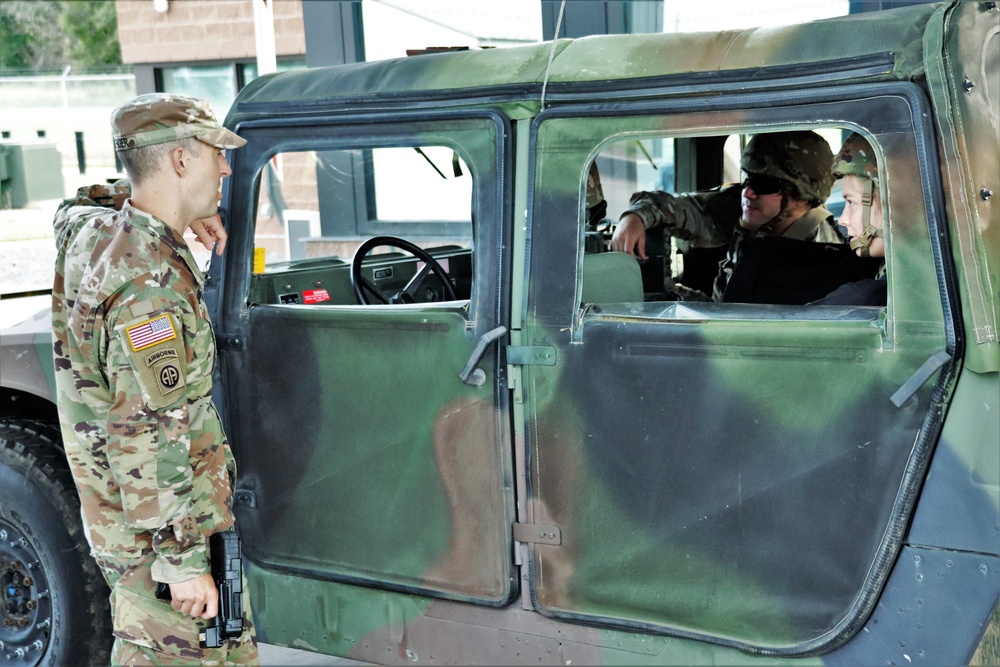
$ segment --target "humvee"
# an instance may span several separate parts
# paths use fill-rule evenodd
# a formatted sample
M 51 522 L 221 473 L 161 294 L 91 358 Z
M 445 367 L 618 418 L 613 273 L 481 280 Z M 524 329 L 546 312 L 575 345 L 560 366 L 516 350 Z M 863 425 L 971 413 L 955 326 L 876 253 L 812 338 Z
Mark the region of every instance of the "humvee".
M 506 664 L 839 663 L 947 664 L 996 661 L 1000 583 L 1000 218 L 994 193 L 1000 194 L 1000 13 L 995 2 L 956 2 L 911 7 L 792 26 L 716 33 L 601 36 L 512 48 L 437 54 L 259 77 L 241 92 L 225 122 L 249 142 L 233 153 L 223 201 L 229 248 L 211 263 L 206 290 L 220 351 L 214 392 L 239 464 L 235 503 L 259 638 L 270 643 L 378 663 Z M 886 220 L 888 303 L 885 307 L 724 303 L 671 299 L 670 284 L 695 283 L 711 272 L 710 248 L 686 248 L 667 237 L 642 267 L 630 256 L 604 251 L 609 228 L 637 189 L 687 191 L 737 179 L 739 147 L 755 132 L 816 129 L 836 148 L 849 131 L 862 133 L 877 149 Z M 109 632 L 104 585 L 88 554 L 56 429 L 48 314 L 3 331 L 0 448 L 0 574 L 3 598 L 0 652 L 13 665 L 105 659 Z M 587 182 L 596 164 L 611 223 L 590 216 Z

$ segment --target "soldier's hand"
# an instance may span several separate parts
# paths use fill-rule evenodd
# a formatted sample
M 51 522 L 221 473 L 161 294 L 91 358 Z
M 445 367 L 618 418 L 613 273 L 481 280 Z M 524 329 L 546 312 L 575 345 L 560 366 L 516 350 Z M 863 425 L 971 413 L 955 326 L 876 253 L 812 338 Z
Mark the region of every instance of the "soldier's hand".
M 216 255 L 221 256 L 227 241 L 228 235 L 221 222 L 221 217 L 217 214 L 209 218 L 197 220 L 191 224 L 190 229 L 204 246 L 210 250 L 214 248 Z
M 169 584 L 172 599 L 171 604 L 174 610 L 192 617 L 210 619 L 218 616 L 218 592 L 211 574 L 206 573 L 197 578 L 182 582 Z
M 645 229 L 641 218 L 632 212 L 623 216 L 617 226 L 611 240 L 611 250 L 623 252 L 643 260 L 647 259 L 646 250 L 646 238 Z

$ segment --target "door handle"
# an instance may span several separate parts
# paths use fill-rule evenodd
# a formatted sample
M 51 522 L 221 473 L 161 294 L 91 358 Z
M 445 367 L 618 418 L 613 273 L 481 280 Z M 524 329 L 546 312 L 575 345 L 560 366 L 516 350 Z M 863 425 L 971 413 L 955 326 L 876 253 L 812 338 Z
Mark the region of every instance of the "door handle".
M 483 370 L 476 367 L 479 362 L 485 353 L 488 346 L 508 332 L 505 326 L 499 326 L 482 335 L 476 345 L 459 376 L 462 382 L 471 386 L 479 387 L 484 385 L 486 381 L 486 374 Z

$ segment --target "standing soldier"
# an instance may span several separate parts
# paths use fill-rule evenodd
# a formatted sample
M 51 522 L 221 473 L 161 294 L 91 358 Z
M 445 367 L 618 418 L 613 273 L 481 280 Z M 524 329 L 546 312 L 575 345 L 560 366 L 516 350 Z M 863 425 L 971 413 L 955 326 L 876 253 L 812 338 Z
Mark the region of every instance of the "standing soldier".
M 57 403 L 66 452 L 80 496 L 85 530 L 94 556 L 110 586 L 114 634 L 113 665 L 258 661 L 246 585 L 243 589 L 244 632 L 215 649 L 201 649 L 198 634 L 219 609 L 218 592 L 209 570 L 208 537 L 233 527 L 231 484 L 236 467 L 210 394 L 216 344 L 203 299 L 203 278 L 182 235 L 190 228 L 209 245 L 214 237 L 220 254 L 227 237 L 217 216 L 221 179 L 232 173 L 223 151 L 243 146 L 246 141 L 220 125 L 203 99 L 155 93 L 136 98 L 115 109 L 112 118 L 115 145 L 132 185 L 92 186 L 62 204 L 54 219 L 57 253 L 53 303 Z M 168 583 L 173 602 L 159 602 L 154 594 L 157 582 Z

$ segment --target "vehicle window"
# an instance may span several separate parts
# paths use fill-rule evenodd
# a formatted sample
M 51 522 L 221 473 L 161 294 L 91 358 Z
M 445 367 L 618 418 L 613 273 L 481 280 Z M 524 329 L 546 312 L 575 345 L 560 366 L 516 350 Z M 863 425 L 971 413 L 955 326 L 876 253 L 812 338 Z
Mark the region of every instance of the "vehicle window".
M 472 205 L 472 173 L 456 151 L 446 146 L 395 146 L 321 151 L 296 151 L 276 154 L 267 161 L 260 173 L 254 242 L 255 258 L 251 303 L 354 305 L 359 303 L 351 285 L 349 266 L 362 241 L 386 231 L 431 252 L 461 292 L 455 297 L 467 300 L 471 289 Z M 399 293 L 425 268 L 425 260 L 388 243 L 371 248 L 366 271 L 373 282 L 386 293 Z M 447 300 L 438 279 L 428 279 L 414 296 L 417 303 Z
M 748 174 L 741 167 L 741 156 L 748 146 L 761 145 L 771 133 L 763 133 L 754 145 L 754 134 L 732 134 L 687 138 L 660 136 L 625 137 L 604 144 L 589 168 L 587 187 L 588 229 L 584 246 L 584 279 L 622 282 L 625 273 L 642 275 L 642 301 L 692 301 L 802 305 L 825 297 L 844 284 L 876 278 L 883 262 L 859 259 L 845 243 L 856 232 L 836 224 L 845 205 L 840 183 L 826 183 L 811 193 L 797 190 L 812 187 L 806 176 L 797 178 L 792 165 L 761 166 L 761 174 L 785 176 L 777 181 L 785 189 L 747 198 L 741 185 Z M 638 213 L 647 227 L 644 237 L 645 258 L 639 258 L 637 272 L 623 259 L 589 257 L 607 250 L 622 250 L 621 242 L 614 243 L 616 228 L 628 212 Z M 837 127 L 819 127 L 795 132 L 809 132 L 824 155 L 806 158 L 824 174 L 848 133 Z M 637 292 L 624 287 L 606 289 L 584 284 L 582 304 L 599 297 L 614 302 L 634 300 Z M 595 225 L 589 212 L 597 191 L 601 193 L 606 211 L 603 224 Z M 786 220 L 791 226 L 779 233 L 771 231 Z M 763 179 L 757 189 L 768 189 L 769 180 Z
M 674 150 L 673 139 L 669 137 L 648 139 L 631 139 L 610 143 L 602 150 L 597 160 L 604 196 L 608 203 L 608 215 L 626 208 L 630 197 L 636 190 L 661 190 L 674 191 Z
M 740 158 L 742 151 L 746 144 L 747 136 L 740 134 L 732 134 L 726 138 L 723 151 L 724 151 L 722 183 L 740 181 Z

